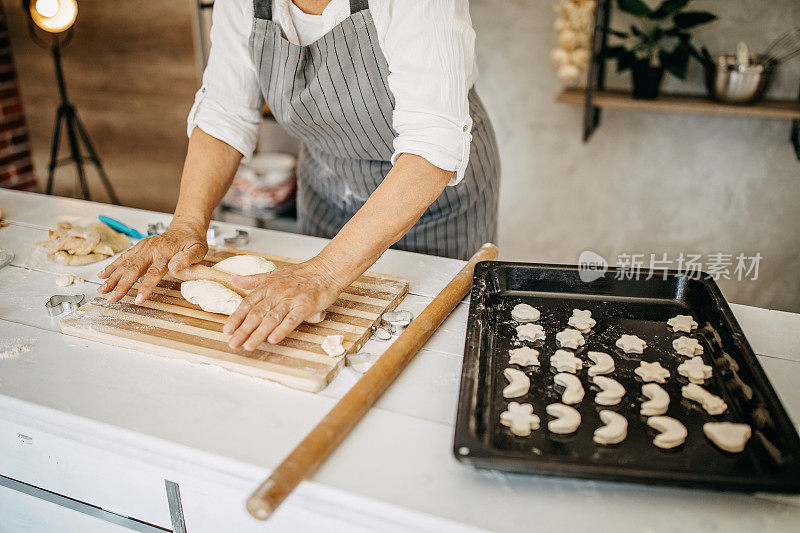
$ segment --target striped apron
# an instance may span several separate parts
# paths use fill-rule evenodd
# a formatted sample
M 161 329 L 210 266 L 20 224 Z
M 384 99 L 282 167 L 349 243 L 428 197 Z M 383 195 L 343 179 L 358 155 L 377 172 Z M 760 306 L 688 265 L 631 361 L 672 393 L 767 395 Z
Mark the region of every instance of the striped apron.
M 394 98 L 387 86 L 388 64 L 380 48 L 367 0 L 351 0 L 351 15 L 319 40 L 307 46 L 294 45 L 284 37 L 279 25 L 272 21 L 272 1 L 254 0 L 254 18 L 249 48 L 256 67 L 263 95 L 276 120 L 287 132 L 301 140 L 301 151 L 297 167 L 298 183 L 297 209 L 299 229 L 304 234 L 332 238 L 361 207 L 391 169 L 392 144 L 397 135 L 392 126 Z M 485 110 L 473 87 L 469 93 L 469 108 L 473 123 L 469 163 L 462 181 L 457 186 L 448 186 L 411 229 L 394 247 L 405 250 L 463 259 L 467 258 L 484 242 L 495 240 L 497 228 L 497 206 L 500 170 L 495 135 Z

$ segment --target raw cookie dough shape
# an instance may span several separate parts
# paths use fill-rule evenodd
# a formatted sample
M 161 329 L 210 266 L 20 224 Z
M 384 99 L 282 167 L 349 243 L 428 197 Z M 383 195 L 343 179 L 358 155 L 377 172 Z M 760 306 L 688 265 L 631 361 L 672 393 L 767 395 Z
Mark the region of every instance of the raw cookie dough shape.
M 567 405 L 559 403 L 548 404 L 546 408 L 547 414 L 555 418 L 548 422 L 547 426 L 549 431 L 556 434 L 569 434 L 575 432 L 580 425 L 581 421 L 580 413 L 575 409 Z
M 625 393 L 625 389 L 617 380 L 604 376 L 595 376 L 592 381 L 602 389 L 602 390 L 595 395 L 595 402 L 599 405 L 610 406 L 619 404 Z
M 615 345 L 626 353 L 631 353 L 642 354 L 644 350 L 647 346 L 646 342 L 637 336 L 624 334 L 616 341 Z
M 615 368 L 615 363 L 613 358 L 605 352 L 592 351 L 588 351 L 587 356 L 594 364 L 589 367 L 588 372 L 589 376 L 593 377 L 599 375 L 612 373 Z
M 532 341 L 544 340 L 546 336 L 544 329 L 541 325 L 526 323 L 516 327 L 518 338 L 523 341 L 527 340 Z
M 641 404 L 640 414 L 644 416 L 653 416 L 662 415 L 667 412 L 670 402 L 670 398 L 667 392 L 659 385 L 655 383 L 648 383 L 642 386 L 642 395 L 649 399 Z
M 527 393 L 530 387 L 530 379 L 525 373 L 517 369 L 511 368 L 506 368 L 503 372 L 505 377 L 510 383 L 503 389 L 502 393 L 505 398 L 515 398 L 523 396 Z
M 514 320 L 518 322 L 530 322 L 538 320 L 540 317 L 540 311 L 537 309 L 527 304 L 521 303 L 515 306 L 511 311 L 511 315 Z
M 708 422 L 703 425 L 703 431 L 707 438 L 722 450 L 732 453 L 739 453 L 743 451 L 747 442 L 752 435 L 752 431 L 750 426 L 746 424 L 727 422 Z
M 681 388 L 682 396 L 686 399 L 700 403 L 704 410 L 711 415 L 719 415 L 724 413 L 727 409 L 727 404 L 719 397 L 709 392 L 702 387 L 693 383 L 691 383 Z
M 585 344 L 585 340 L 582 334 L 574 329 L 568 328 L 556 334 L 556 339 L 561 347 L 576 349 Z
M 639 366 L 633 372 L 646 382 L 666 383 L 666 379 L 670 377 L 670 372 L 666 369 L 658 362 L 649 362 L 641 361 Z
M 555 368 L 557 372 L 562 372 L 577 373 L 578 370 L 582 369 L 582 361 L 571 352 L 564 350 L 557 350 L 550 359 L 550 363 L 551 367 Z
M 68 273 L 64 273 L 57 277 L 55 282 L 58 287 L 64 287 L 75 284 L 80 284 L 84 283 L 84 279 L 74 274 Z
M 539 366 L 539 351 L 523 345 L 523 347 L 509 350 L 509 364 L 516 364 L 522 366 Z
M 276 269 L 276 265 L 270 261 L 262 257 L 254 255 L 245 254 L 230 257 L 218 262 L 210 268 L 231 274 L 244 276 L 268 273 Z
M 596 325 L 596 321 L 591 316 L 591 311 L 585 310 L 573 309 L 573 314 L 568 320 L 568 325 L 574 328 L 583 334 L 587 333 Z
M 702 358 L 698 356 L 695 356 L 690 359 L 685 361 L 678 366 L 678 373 L 683 376 L 688 378 L 691 383 L 700 385 L 704 384 L 705 380 L 711 378 L 713 373 L 711 366 L 704 364 Z
M 704 350 L 702 346 L 697 339 L 684 336 L 682 336 L 672 341 L 673 348 L 678 354 L 690 357 L 693 356 L 703 354 Z
M 698 327 L 698 323 L 694 320 L 692 316 L 688 315 L 676 315 L 676 316 L 668 320 L 667 323 L 673 330 L 675 332 L 684 332 L 689 333 Z
M 346 352 L 343 346 L 344 336 L 342 335 L 327 335 L 321 344 L 323 351 L 330 356 L 335 357 L 343 355 Z
M 576 404 L 581 402 L 585 393 L 584 389 L 579 379 L 574 375 L 570 373 L 566 373 L 562 372 L 555 375 L 554 378 L 554 382 L 558 385 L 565 387 L 565 389 L 562 395 L 562 404 Z
M 605 425 L 598 428 L 594 431 L 593 442 L 604 445 L 618 444 L 626 439 L 628 425 L 627 420 L 620 414 L 610 410 L 600 410 L 599 415 L 600 419 Z
M 512 434 L 523 437 L 529 436 L 533 430 L 537 430 L 540 426 L 540 419 L 537 415 L 533 414 L 533 406 L 530 404 L 522 404 L 513 401 L 508 404 L 507 410 L 500 414 L 500 421 L 502 425 L 509 427 Z
M 180 288 L 181 296 L 189 302 L 199 306 L 203 311 L 227 315 L 231 315 L 237 309 L 243 298 L 238 294 L 224 286 L 216 282 L 207 280 L 182 281 Z
M 673 418 L 665 416 L 654 416 L 647 419 L 647 425 L 661 432 L 653 439 L 653 444 L 657 447 L 664 449 L 669 449 L 674 448 L 684 443 L 688 433 L 686 427 L 680 422 Z

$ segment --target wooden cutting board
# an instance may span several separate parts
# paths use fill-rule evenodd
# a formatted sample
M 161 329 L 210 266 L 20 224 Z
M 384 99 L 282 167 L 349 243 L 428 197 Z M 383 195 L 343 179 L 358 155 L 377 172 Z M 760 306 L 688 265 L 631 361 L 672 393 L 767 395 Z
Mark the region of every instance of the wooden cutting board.
M 302 324 L 278 345 L 262 344 L 259 349 L 249 352 L 242 349 L 232 350 L 227 345 L 228 335 L 221 333 L 226 315 L 207 313 L 180 296 L 180 281 L 168 275 L 159 283 L 150 299 L 141 305 L 133 304 L 137 285 L 119 302 L 111 303 L 100 296 L 61 320 L 62 333 L 118 346 L 132 348 L 158 355 L 220 366 L 232 371 L 276 381 L 291 387 L 314 392 L 321 391 L 344 365 L 344 356 L 330 357 L 320 347 L 326 335 L 342 334 L 347 354 L 359 351 L 370 335 L 370 328 L 379 322 L 382 314 L 395 308 L 408 292 L 408 281 L 397 277 L 367 272 L 351 285 L 327 311 L 326 319 L 318 324 Z M 203 263 L 209 266 L 230 256 L 245 254 L 259 255 L 278 265 L 301 262 L 299 260 L 248 251 L 216 248 L 210 251 Z

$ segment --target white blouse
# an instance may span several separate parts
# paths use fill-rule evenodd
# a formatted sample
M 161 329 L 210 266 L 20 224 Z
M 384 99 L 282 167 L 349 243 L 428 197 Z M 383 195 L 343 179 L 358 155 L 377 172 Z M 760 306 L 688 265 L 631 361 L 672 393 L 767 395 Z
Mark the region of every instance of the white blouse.
M 477 76 L 474 55 L 475 34 L 471 22 L 467 0 L 369 0 L 369 7 L 374 21 L 379 43 L 389 66 L 388 85 L 395 98 L 393 126 L 398 135 L 394 140 L 392 164 L 401 153 L 412 153 L 422 157 L 441 169 L 457 172 L 450 185 L 455 185 L 462 179 L 468 163 L 472 122 L 469 112 L 468 93 Z M 253 18 L 253 0 L 216 0 L 210 37 L 212 45 L 202 84 L 189 115 L 187 133 L 198 127 L 208 134 L 227 143 L 248 159 L 255 149 L 263 102 L 255 66 L 250 56 L 248 44 Z M 318 40 L 350 15 L 350 0 L 332 0 L 320 16 L 303 13 L 291 0 L 273 0 L 273 17 L 289 41 L 304 46 Z

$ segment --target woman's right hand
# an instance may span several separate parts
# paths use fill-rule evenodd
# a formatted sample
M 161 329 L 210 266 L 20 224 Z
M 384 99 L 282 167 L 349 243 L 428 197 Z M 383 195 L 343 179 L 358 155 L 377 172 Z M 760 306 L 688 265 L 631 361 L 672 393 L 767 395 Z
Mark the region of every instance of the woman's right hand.
M 205 227 L 201 224 L 173 220 L 167 231 L 162 234 L 143 239 L 124 253 L 97 275 L 106 281 L 97 291 L 102 294 L 108 294 L 107 299 L 112 302 L 120 301 L 139 278 L 143 277 L 134 302 L 140 304 L 150 296 L 154 288 L 167 272 L 176 273 L 193 264 L 200 262 L 205 256 L 208 250 Z

